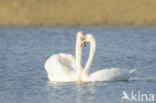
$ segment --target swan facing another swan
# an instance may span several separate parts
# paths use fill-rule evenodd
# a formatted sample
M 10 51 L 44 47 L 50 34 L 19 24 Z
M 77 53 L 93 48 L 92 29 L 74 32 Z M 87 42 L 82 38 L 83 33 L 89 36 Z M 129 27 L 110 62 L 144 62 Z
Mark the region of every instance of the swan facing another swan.
M 88 74 L 89 70 L 93 60 L 95 54 L 96 48 L 96 42 L 94 38 L 91 34 L 87 34 L 84 38 L 85 38 L 85 41 L 90 43 L 90 50 L 89 57 L 87 63 L 81 73 L 81 80 L 82 82 L 95 81 L 120 81 L 124 80 L 122 81 L 128 80 L 128 79 L 136 70 L 137 69 L 132 69 L 130 70 L 117 68 L 107 69 L 100 70 L 93 73 L 89 75 Z
M 70 54 L 59 53 L 59 54 L 52 55 L 46 62 L 44 66 L 47 72 L 49 80 L 51 81 L 60 82 L 88 82 L 93 81 L 91 82 L 100 81 L 117 81 L 128 80 L 128 78 L 137 70 L 135 69 L 131 69 L 131 70 L 115 68 L 109 69 L 105 69 L 97 71 L 89 75 L 88 73 L 94 57 L 96 49 L 96 42 L 94 38 L 91 34 L 88 34 L 84 36 L 82 32 L 78 32 L 76 41 L 75 54 L 75 58 Z M 82 65 L 82 47 L 80 46 L 86 46 L 86 42 L 89 42 L 90 44 L 90 50 L 89 57 L 87 63 L 84 68 L 83 70 Z
M 80 81 L 80 76 L 82 69 L 81 61 L 82 50 L 81 46 L 85 46 L 85 43 L 83 38 L 83 34 L 82 32 L 78 32 L 76 41 L 75 54 L 76 57 L 74 58 L 71 54 L 67 54 L 61 53 L 53 55 L 47 60 L 44 66 L 47 72 L 49 80 L 51 81 L 60 82 L 73 82 Z

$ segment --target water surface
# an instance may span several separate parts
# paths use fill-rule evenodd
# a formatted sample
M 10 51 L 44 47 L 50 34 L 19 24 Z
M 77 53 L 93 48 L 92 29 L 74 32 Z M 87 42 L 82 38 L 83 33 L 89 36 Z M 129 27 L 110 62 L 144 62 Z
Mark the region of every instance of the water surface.
M 3 28 L 1 26 L 0 31 L 0 99 L 1 103 L 120 103 L 122 95 L 123 97 L 122 91 L 125 91 L 129 96 L 133 90 L 136 93 L 153 94 L 156 96 L 156 27 L 24 27 L 12 28 L 7 27 Z M 123 81 L 117 82 L 105 82 L 83 83 L 52 83 L 48 81 L 47 73 L 44 68 L 44 64 L 48 57 L 54 54 L 62 52 L 65 53 L 70 53 L 74 56 L 75 48 L 76 33 L 80 30 L 85 32 L 83 33 L 92 33 L 96 39 L 97 45 L 96 54 L 91 68 L 91 72 L 107 68 L 112 68 L 114 67 L 130 69 L 134 68 L 138 71 L 132 76 L 128 82 Z M 89 45 L 83 49 L 83 66 L 88 58 Z M 131 101 L 124 100 L 124 102 L 129 103 Z

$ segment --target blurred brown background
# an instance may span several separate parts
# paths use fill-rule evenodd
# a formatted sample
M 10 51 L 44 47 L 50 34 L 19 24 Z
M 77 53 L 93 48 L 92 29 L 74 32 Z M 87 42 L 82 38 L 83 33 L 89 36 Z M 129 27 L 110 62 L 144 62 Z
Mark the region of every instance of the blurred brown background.
M 156 25 L 156 0 L 0 0 L 0 26 L 17 26 L 38 25 L 44 25 L 65 26 L 88 26 L 93 25 L 93 26 L 114 25 Z

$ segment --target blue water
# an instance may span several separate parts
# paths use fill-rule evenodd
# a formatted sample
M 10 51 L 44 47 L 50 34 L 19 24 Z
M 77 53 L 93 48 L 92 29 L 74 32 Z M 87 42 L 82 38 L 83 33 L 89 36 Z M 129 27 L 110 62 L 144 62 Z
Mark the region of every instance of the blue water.
M 19 27 L 15 28 L 11 27 L 0 27 L 0 103 L 131 103 L 136 102 L 132 101 L 125 100 L 121 102 L 122 92 L 125 91 L 130 98 L 132 90 L 139 95 L 144 94 L 152 94 L 155 96 L 154 100 L 156 103 L 156 27 Z M 115 67 L 122 68 L 130 69 L 134 68 L 138 70 L 132 76 L 128 82 L 123 81 L 117 82 L 112 82 L 68 83 L 52 83 L 48 81 L 47 73 L 44 68 L 44 64 L 48 57 L 53 54 L 61 52 L 74 54 L 76 35 L 79 30 L 89 33 L 93 34 L 96 40 L 97 44 L 96 54 L 91 68 L 91 72 L 102 69 Z M 83 49 L 83 66 L 88 58 L 89 46 L 87 43 L 87 47 Z M 145 101 L 145 103 L 155 103 L 153 102 Z M 142 101 L 137 103 L 143 103 Z

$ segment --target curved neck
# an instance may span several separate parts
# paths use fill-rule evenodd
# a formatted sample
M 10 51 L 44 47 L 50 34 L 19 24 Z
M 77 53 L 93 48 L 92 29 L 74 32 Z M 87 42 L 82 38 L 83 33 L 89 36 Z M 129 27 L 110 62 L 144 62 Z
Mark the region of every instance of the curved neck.
M 81 39 L 79 34 L 77 34 L 76 44 L 75 51 L 75 55 L 76 65 L 76 69 L 77 73 L 80 73 L 82 70 L 82 52 L 81 43 Z
M 96 42 L 94 38 L 94 37 L 89 35 L 88 38 L 87 42 L 91 43 L 90 44 L 90 51 L 88 60 L 86 66 L 85 64 L 84 73 L 85 71 L 88 75 L 88 72 L 92 63 L 95 53 L 96 49 Z

